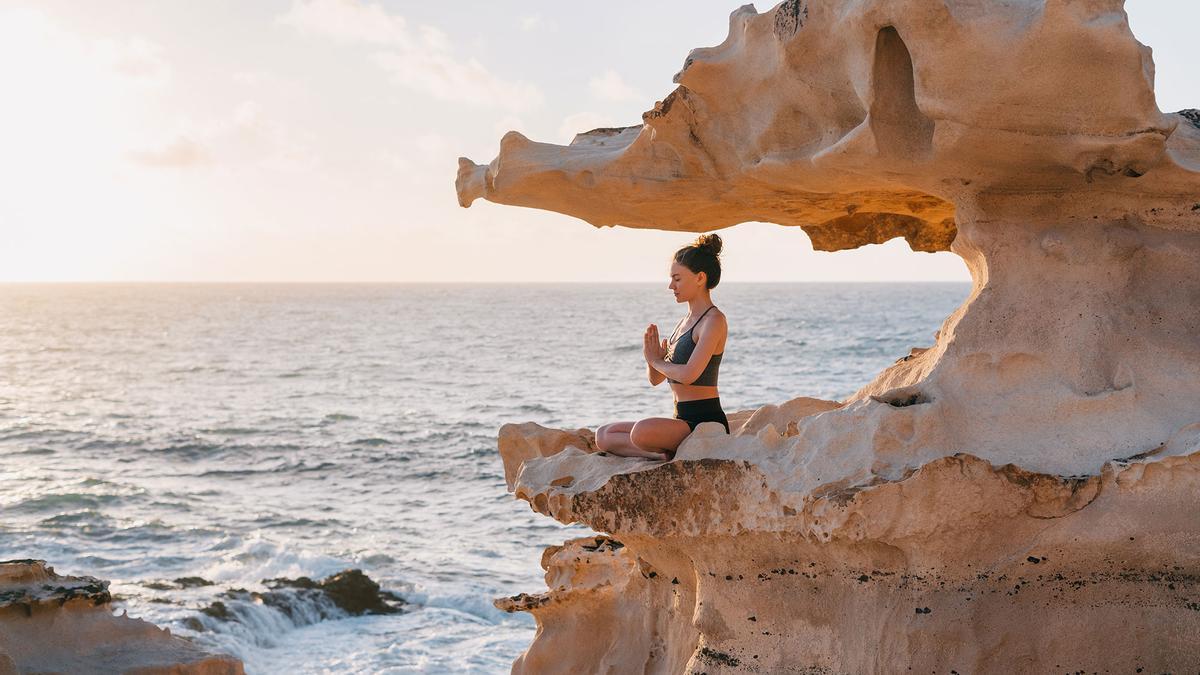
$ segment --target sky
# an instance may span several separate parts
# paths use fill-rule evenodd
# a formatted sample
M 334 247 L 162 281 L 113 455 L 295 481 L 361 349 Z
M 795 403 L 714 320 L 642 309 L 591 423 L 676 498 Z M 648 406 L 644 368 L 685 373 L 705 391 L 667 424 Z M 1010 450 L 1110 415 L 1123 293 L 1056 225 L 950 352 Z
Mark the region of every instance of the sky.
M 502 133 L 513 128 L 537 140 L 565 143 L 579 130 L 639 123 L 641 113 L 672 90 L 671 78 L 690 49 L 723 41 L 734 1 L 564 3 L 551 1 L 422 3 L 381 0 L 104 0 L 0 0 L 0 281 L 589 282 L 665 280 L 670 254 L 694 234 L 594 227 L 569 216 L 478 201 L 469 210 L 458 207 L 453 184 L 459 155 L 484 164 L 495 156 Z M 912 253 L 901 240 L 840 253 L 814 252 L 802 230 L 749 222 L 720 231 L 726 242 L 724 279 L 747 281 L 922 281 L 970 279 L 961 261 L 951 253 Z M 1200 106 L 1200 71 L 1194 68 L 1190 33 L 1200 22 L 1200 4 L 1187 0 L 1131 0 L 1126 7 L 1136 36 L 1155 50 L 1158 105 L 1164 112 Z

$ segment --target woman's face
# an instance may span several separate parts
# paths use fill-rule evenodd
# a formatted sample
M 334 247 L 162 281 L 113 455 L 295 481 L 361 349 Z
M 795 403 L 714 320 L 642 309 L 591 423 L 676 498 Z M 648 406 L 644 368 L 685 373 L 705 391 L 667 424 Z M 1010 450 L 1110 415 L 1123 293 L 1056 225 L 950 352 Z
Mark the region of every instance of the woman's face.
M 669 288 L 674 294 L 676 302 L 688 302 L 705 288 L 706 276 L 703 272 L 693 272 L 685 266 L 674 261 L 669 270 L 670 279 Z

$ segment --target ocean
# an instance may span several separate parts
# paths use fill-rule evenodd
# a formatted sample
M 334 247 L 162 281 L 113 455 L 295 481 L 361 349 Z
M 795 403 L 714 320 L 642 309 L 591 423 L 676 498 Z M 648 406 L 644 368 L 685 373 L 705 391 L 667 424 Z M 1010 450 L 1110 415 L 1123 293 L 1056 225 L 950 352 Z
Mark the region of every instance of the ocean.
M 111 579 L 115 607 L 242 658 L 249 673 L 505 673 L 534 635 L 533 617 L 493 609 L 492 598 L 545 589 L 539 562 L 543 547 L 591 532 L 537 515 L 506 492 L 495 438 L 502 423 L 527 421 L 571 429 L 625 419 L 671 415 L 670 389 L 647 385 L 641 353 L 642 331 L 652 321 L 667 335 L 687 309 L 662 284 L 0 284 L 0 559 L 44 558 L 60 573 Z M 730 332 L 721 371 L 721 399 L 728 412 L 802 396 L 844 399 L 914 346 L 929 346 L 942 321 L 968 296 L 967 283 L 724 284 L 712 296 L 729 318 Z M 284 607 L 251 601 L 231 589 L 262 590 L 264 579 L 323 576 L 357 567 L 408 603 L 403 613 L 350 617 L 316 600 Z M 200 611 L 218 600 L 229 610 L 223 619 Z

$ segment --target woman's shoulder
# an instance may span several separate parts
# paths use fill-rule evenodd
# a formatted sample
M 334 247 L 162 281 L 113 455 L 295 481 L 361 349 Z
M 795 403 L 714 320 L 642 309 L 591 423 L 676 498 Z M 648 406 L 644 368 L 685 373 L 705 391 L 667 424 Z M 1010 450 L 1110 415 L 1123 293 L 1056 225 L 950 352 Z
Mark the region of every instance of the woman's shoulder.
M 726 327 L 728 324 L 726 315 L 719 308 L 714 305 L 710 311 L 702 318 L 698 325 L 703 324 L 710 326 L 719 326 Z

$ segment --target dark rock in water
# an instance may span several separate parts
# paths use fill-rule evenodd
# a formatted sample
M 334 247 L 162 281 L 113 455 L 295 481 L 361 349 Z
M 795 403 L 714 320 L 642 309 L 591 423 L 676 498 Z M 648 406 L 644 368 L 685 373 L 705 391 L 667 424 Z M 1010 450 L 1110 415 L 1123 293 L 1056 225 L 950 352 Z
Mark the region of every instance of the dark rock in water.
M 315 582 L 306 576 L 295 579 L 278 578 L 263 581 L 265 585 L 274 590 L 289 588 L 323 591 L 334 604 L 351 615 L 372 614 L 387 614 L 402 611 L 401 607 L 391 603 L 405 604 L 403 600 L 393 593 L 381 590 L 379 585 L 358 569 L 350 569 L 328 577 L 320 582 Z
M 143 587 L 154 590 L 161 590 L 184 589 L 211 586 L 215 583 L 197 576 L 188 576 L 174 579 L 173 582 L 159 581 L 147 582 L 142 584 Z
M 207 607 L 202 609 L 201 612 L 209 616 L 223 620 L 230 620 L 234 618 L 229 611 L 226 605 L 221 601 L 215 601 Z
M 281 612 L 298 625 L 310 624 L 322 620 L 340 618 L 346 614 L 353 616 L 368 614 L 388 614 L 402 612 L 405 601 L 394 593 L 382 590 L 378 584 L 358 569 L 351 569 L 330 576 L 318 582 L 308 577 L 267 579 L 262 582 L 269 590 L 261 592 L 237 588 L 221 592 L 221 599 L 200 610 L 203 614 L 224 621 L 240 621 L 238 604 L 261 604 Z M 204 630 L 201 620 L 194 618 L 184 622 L 186 626 L 195 630 Z

